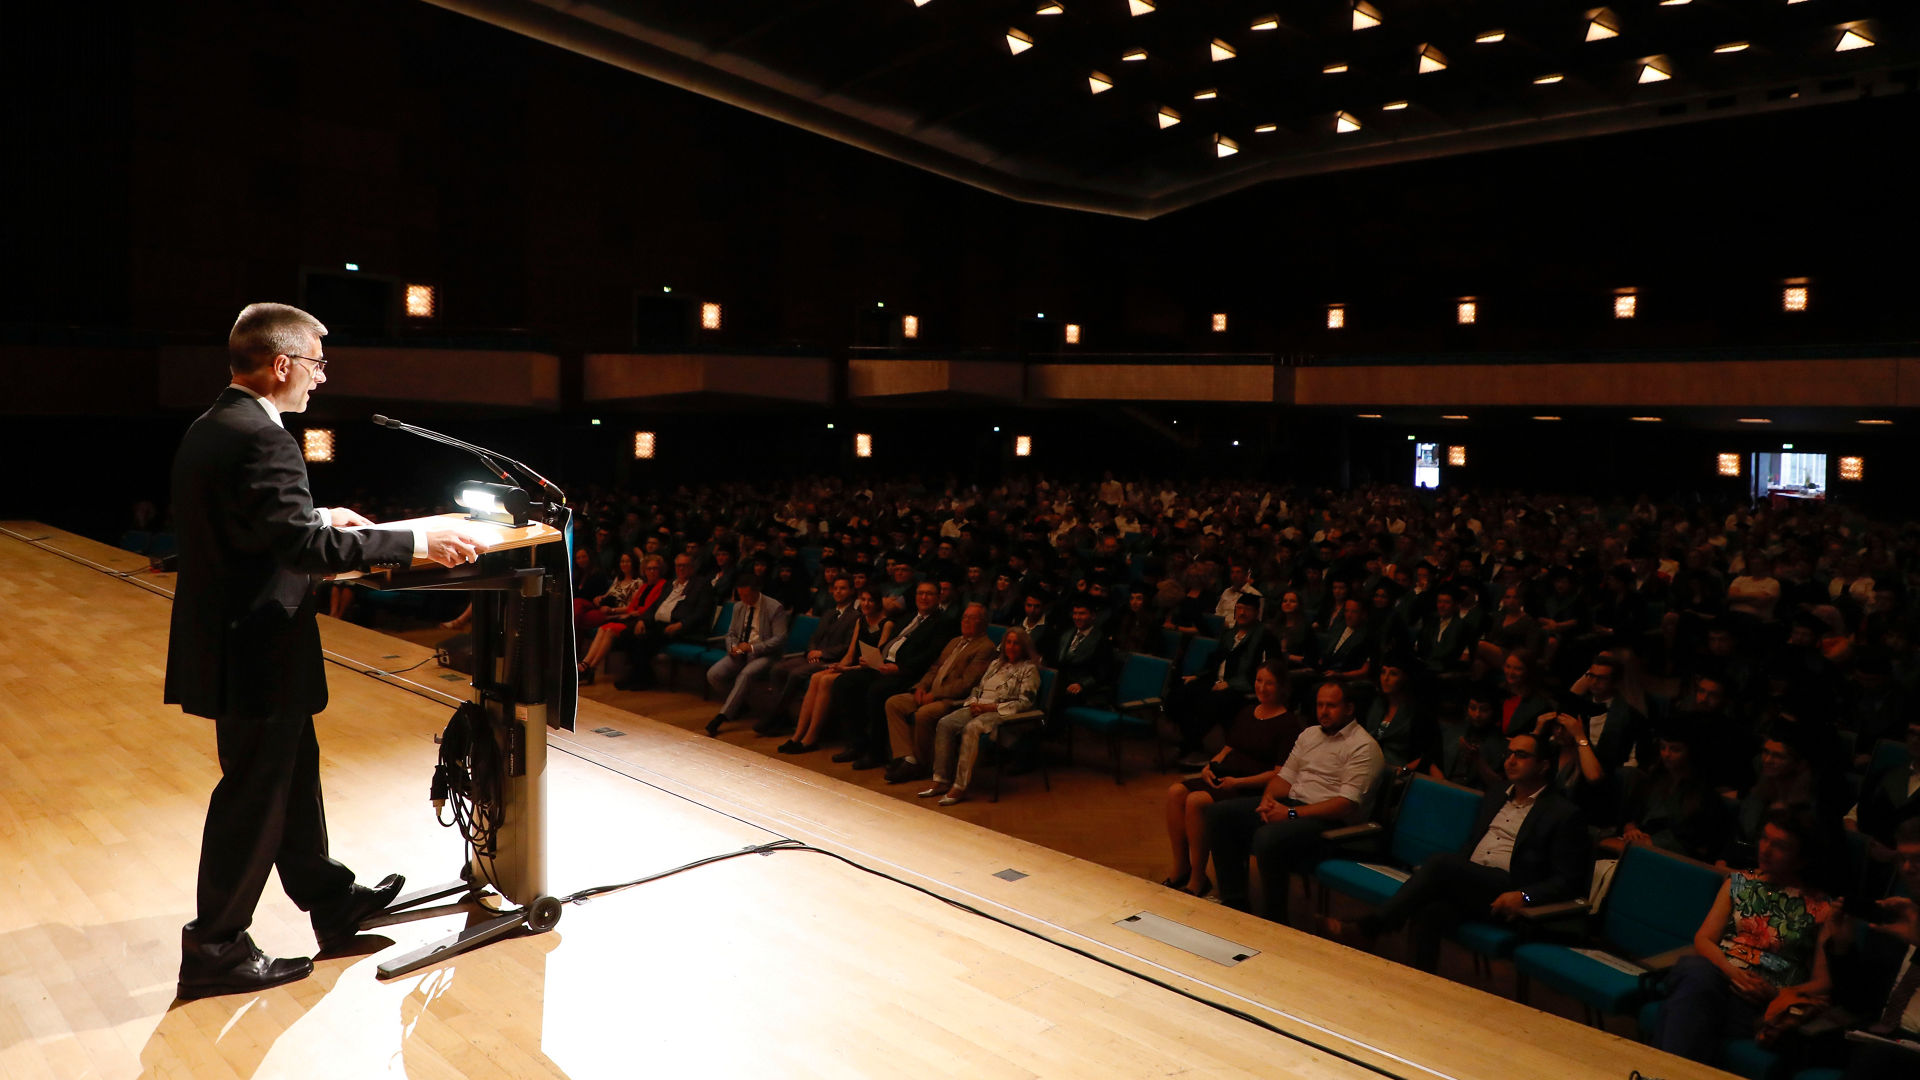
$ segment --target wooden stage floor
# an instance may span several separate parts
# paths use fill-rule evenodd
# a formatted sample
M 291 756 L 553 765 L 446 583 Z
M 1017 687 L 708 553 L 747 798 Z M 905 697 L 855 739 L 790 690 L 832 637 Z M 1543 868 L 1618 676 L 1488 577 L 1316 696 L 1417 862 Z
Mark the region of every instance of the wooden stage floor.
M 897 882 L 810 852 L 736 858 L 567 908 L 555 931 L 508 940 L 389 983 L 374 979 L 376 962 L 458 928 L 456 915 L 384 928 L 380 951 L 318 960 L 313 978 L 255 995 L 174 1003 L 179 926 L 190 918 L 200 824 L 217 771 L 210 725 L 159 702 L 171 580 L 143 572 L 144 559 L 30 522 L 1 522 L 0 552 L 0 1077 L 635 1077 L 1139 1077 L 1173 1075 L 1426 1080 L 1622 1080 L 1631 1069 L 1670 1080 L 1725 1076 L 1613 1035 L 1385 961 L 769 757 L 586 700 L 577 733 L 549 733 L 550 885 L 563 895 L 785 836 L 829 849 Z M 457 838 L 435 824 L 426 793 L 438 733 L 461 686 L 431 664 L 400 676 L 368 676 L 426 660 L 428 648 L 323 618 L 333 704 L 318 720 L 334 853 L 369 881 L 396 870 L 418 885 L 449 877 L 461 859 Z M 1145 910 L 1260 950 L 1228 968 L 1113 925 Z M 303 956 L 315 947 L 304 917 L 270 882 L 253 931 L 268 953 Z M 1004 922 L 963 911 L 902 883 L 972 905 Z

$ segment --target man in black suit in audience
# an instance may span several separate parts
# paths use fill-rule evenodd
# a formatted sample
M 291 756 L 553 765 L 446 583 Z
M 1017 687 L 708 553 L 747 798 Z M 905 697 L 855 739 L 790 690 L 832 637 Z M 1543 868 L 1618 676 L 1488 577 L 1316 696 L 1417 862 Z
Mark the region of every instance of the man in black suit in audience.
M 1056 671 L 1056 684 L 1060 687 L 1055 703 L 1056 708 L 1086 703 L 1089 697 L 1100 691 L 1110 676 L 1113 659 L 1108 639 L 1097 622 L 1090 599 L 1084 593 L 1073 600 L 1070 611 L 1070 628 L 1063 629 L 1045 654 Z
M 1510 786 L 1485 793 L 1468 843 L 1460 851 L 1429 857 L 1379 910 L 1349 924 L 1333 918 L 1322 920 L 1325 933 L 1360 947 L 1370 947 L 1374 938 L 1413 923 L 1414 967 L 1430 972 L 1436 969 L 1442 939 L 1456 924 L 1473 919 L 1515 919 L 1531 906 L 1563 901 L 1587 894 L 1593 866 L 1592 845 L 1580 807 L 1548 783 L 1558 766 L 1556 743 L 1529 733 L 1511 737 L 1504 768 Z
M 179 549 L 179 573 L 169 635 L 164 701 L 214 721 L 221 778 L 211 795 L 202 838 L 195 918 L 183 928 L 178 994 L 180 1000 L 260 990 L 302 978 L 313 970 L 310 959 L 267 957 L 246 933 L 270 871 L 277 870 L 284 890 L 309 916 L 322 951 L 350 944 L 361 923 L 391 902 L 404 880 L 393 874 L 372 890 L 356 884 L 353 871 L 329 857 L 313 715 L 327 708 L 327 690 L 312 587 L 314 575 L 406 565 L 422 557 L 450 566 L 472 562 L 484 548 L 452 529 L 381 529 L 350 509 L 314 507 L 300 445 L 284 426 L 283 413 L 304 411 L 311 392 L 327 380 L 320 339 L 327 329 L 309 314 L 284 304 L 252 304 L 242 311 L 229 335 L 231 383 L 189 428 L 174 459 L 171 482 Z
M 938 615 L 938 585 L 925 580 L 914 588 L 914 614 L 900 616 L 901 626 L 881 650 L 883 666 L 878 669 L 863 666 L 843 674 L 833 682 L 829 707 L 846 727 L 847 747 L 832 757 L 836 763 L 853 762 L 856 769 L 877 768 L 887 764 L 888 739 L 884 704 L 888 698 L 911 689 L 958 631 L 956 622 Z
M 619 690 L 640 690 L 651 686 L 653 681 L 652 660 L 659 651 L 675 641 L 700 643 L 706 640 L 714 623 L 715 599 L 707 578 L 695 572 L 695 555 L 683 552 L 674 559 L 674 580 L 668 590 L 654 606 L 642 613 L 628 637 L 629 671 L 615 684 Z

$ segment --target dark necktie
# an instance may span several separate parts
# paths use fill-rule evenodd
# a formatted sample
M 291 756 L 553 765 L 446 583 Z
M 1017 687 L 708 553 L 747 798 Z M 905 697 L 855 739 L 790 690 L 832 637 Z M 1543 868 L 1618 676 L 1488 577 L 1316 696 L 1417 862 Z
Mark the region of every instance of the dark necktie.
M 747 605 L 746 620 L 742 630 L 741 640 L 743 644 L 750 644 L 753 626 L 753 621 L 755 610 L 753 605 Z
M 1916 951 L 1908 960 L 1907 971 L 1894 987 L 1889 997 L 1887 1006 L 1880 1018 L 1878 1029 L 1889 1032 L 1898 1030 L 1904 1014 L 1920 988 L 1920 951 Z

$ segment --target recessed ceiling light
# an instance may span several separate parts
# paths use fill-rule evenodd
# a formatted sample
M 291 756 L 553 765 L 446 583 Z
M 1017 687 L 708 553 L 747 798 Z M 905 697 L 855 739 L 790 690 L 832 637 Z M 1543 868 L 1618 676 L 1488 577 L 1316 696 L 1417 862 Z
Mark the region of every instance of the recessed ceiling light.
M 1368 419 L 1377 419 L 1382 418 L 1382 414 L 1368 413 L 1364 413 L 1360 414 L 1356 414 L 1357 418 Z
M 1857 29 L 1846 29 L 1835 46 L 1835 51 L 1850 51 L 1873 46 L 1875 42 Z
M 1088 81 L 1091 93 L 1098 94 L 1110 89 L 1114 86 L 1110 77 L 1106 76 L 1102 73 L 1096 71 L 1089 74 Z
M 1156 0 L 1129 0 L 1129 11 L 1132 16 L 1142 16 L 1156 11 Z
M 1465 420 L 1469 419 L 1468 415 L 1464 414 L 1443 414 L 1440 418 L 1444 420 Z
M 1033 39 L 1026 33 L 1016 28 L 1010 28 L 1004 36 L 1011 53 L 1017 55 L 1033 47 Z
M 1253 132 L 1263 134 L 1277 132 L 1277 124 L 1269 123 L 1256 126 Z
M 1375 27 L 1381 25 L 1383 18 L 1379 10 L 1363 0 L 1356 0 L 1352 8 L 1351 27 L 1355 31 Z
M 1157 118 L 1159 128 L 1163 130 L 1179 123 L 1181 119 L 1180 115 L 1170 107 L 1163 107 L 1158 111 Z
M 1728 43 L 1717 47 L 1712 51 L 1716 54 L 1728 54 L 1742 52 L 1746 50 L 1750 47 L 1750 43 L 1743 41 Z
M 1126 62 L 1146 61 L 1148 55 L 1145 49 L 1136 49 L 1123 54 L 1121 59 Z
M 1551 422 L 1561 421 L 1562 417 L 1555 415 L 1536 415 L 1531 418 L 1536 421 Z
M 1637 79 L 1637 83 L 1644 84 L 1670 80 L 1671 72 L 1652 60 L 1642 65 Z
M 1503 30 L 1492 30 L 1476 35 L 1475 42 L 1481 44 L 1489 44 L 1503 42 L 1507 33 Z
M 1218 90 L 1210 88 L 1196 92 L 1193 96 L 1195 100 L 1212 100 L 1218 97 Z
M 1684 6 L 1692 2 L 1690 0 L 1660 0 L 1660 6 Z M 1789 0 L 1790 4 L 1795 0 Z
M 1336 112 L 1335 129 L 1337 133 L 1349 133 L 1360 130 L 1362 126 L 1359 120 L 1350 113 L 1345 111 Z
M 1387 103 L 1381 107 L 1383 111 L 1397 111 L 1406 109 L 1410 105 L 1408 101 L 1402 100 Z
M 1254 31 L 1270 31 L 1278 28 L 1279 22 L 1277 15 L 1267 15 L 1254 19 L 1249 28 Z
M 1663 418 L 1656 416 L 1633 416 L 1628 419 L 1634 422 L 1662 422 Z
M 1770 418 L 1757 418 L 1750 417 L 1746 418 L 1738 418 L 1737 422 L 1745 424 L 1767 424 L 1771 423 Z
M 1323 74 L 1331 74 L 1344 73 L 1349 70 L 1349 65 L 1345 62 L 1334 62 L 1323 67 Z
M 1895 422 L 1888 419 L 1873 418 L 1875 419 L 1860 419 L 1855 422 L 1862 425 L 1879 426 L 1890 426 Z
M 1054 2 L 1043 2 L 1036 9 L 1036 15 L 1058 15 L 1064 13 L 1064 8 L 1060 3 Z
M 1210 41 L 1210 57 L 1215 62 L 1228 60 L 1234 58 L 1237 54 L 1236 50 L 1229 44 L 1217 38 Z
M 1632 293 L 1623 293 L 1615 296 L 1613 300 L 1613 314 L 1616 319 L 1632 319 L 1637 317 L 1637 295 Z
M 1216 134 L 1215 139 L 1216 157 L 1223 158 L 1231 156 L 1239 152 L 1239 144 L 1231 139 L 1222 135 Z
M 1558 73 L 1553 73 L 1538 77 L 1532 80 L 1534 85 L 1549 85 L 1556 84 L 1564 80 L 1565 75 Z
M 1593 42 L 1613 38 L 1619 35 L 1618 22 L 1607 8 L 1599 8 L 1588 12 L 1588 25 L 1584 41 Z
M 1424 44 L 1419 47 L 1417 73 L 1421 74 L 1434 73 L 1445 70 L 1448 65 L 1447 59 L 1437 48 L 1430 44 Z

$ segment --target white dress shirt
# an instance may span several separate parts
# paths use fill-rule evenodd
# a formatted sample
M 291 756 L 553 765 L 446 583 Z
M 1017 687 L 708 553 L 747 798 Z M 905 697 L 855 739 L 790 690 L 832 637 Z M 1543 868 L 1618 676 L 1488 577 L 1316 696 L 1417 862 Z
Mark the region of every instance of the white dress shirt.
M 1350 722 L 1331 736 L 1317 724 L 1302 732 L 1279 775 L 1290 785 L 1289 798 L 1304 806 L 1339 797 L 1353 802 L 1356 814 L 1384 768 L 1384 758 L 1376 741 L 1358 722 Z
M 1536 804 L 1541 791 L 1537 790 L 1532 797 L 1522 800 L 1513 794 L 1514 789 L 1509 788 L 1507 801 L 1491 820 L 1486 831 L 1470 857 L 1471 862 L 1505 871 L 1509 870 L 1516 838 L 1530 812 Z

